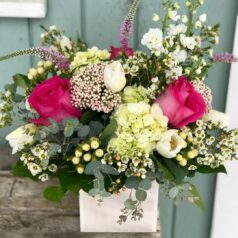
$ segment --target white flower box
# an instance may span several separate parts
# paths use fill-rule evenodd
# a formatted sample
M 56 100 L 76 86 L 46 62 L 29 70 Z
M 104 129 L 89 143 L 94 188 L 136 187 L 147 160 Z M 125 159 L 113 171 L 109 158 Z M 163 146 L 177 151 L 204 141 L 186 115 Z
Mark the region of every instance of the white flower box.
M 98 201 L 81 190 L 79 198 L 80 216 L 80 224 L 81 232 L 109 232 L 122 233 L 126 232 L 147 233 L 157 232 L 158 211 L 158 207 L 159 185 L 154 182 L 151 190 L 147 192 L 148 198 L 142 203 L 142 207 L 144 211 L 144 217 L 139 221 L 133 221 L 129 219 L 121 225 L 117 223 L 119 217 L 122 213 L 121 211 L 124 207 L 124 202 L 129 198 L 130 190 L 123 192 L 119 195 L 112 195 L 111 197 L 103 199 L 103 201 L 99 207 Z
M 46 16 L 47 10 L 47 0 L 0 0 L 0 17 L 15 17 L 34 18 L 43 18 Z

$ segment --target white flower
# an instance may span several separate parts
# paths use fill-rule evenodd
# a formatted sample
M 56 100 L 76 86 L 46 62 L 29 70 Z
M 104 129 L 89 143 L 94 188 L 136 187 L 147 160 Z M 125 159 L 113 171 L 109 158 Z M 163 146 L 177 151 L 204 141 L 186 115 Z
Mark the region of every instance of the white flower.
M 211 110 L 210 112 L 204 115 L 202 119 L 203 119 L 205 122 L 210 121 L 216 124 L 219 124 L 221 128 L 228 127 L 229 125 L 229 116 L 226 114 L 215 110 Z
M 27 167 L 29 171 L 30 171 L 33 176 L 35 176 L 40 173 L 42 172 L 42 168 L 38 165 L 35 163 L 30 162 L 30 163 L 27 164 Z
M 58 28 L 54 25 L 53 25 L 49 27 L 49 30 L 52 31 L 57 29 Z
M 130 113 L 135 114 L 143 114 L 148 113 L 150 109 L 150 105 L 142 101 L 141 102 L 135 103 L 128 103 L 127 108 Z
M 160 122 L 162 127 L 167 127 L 168 123 L 168 119 L 167 117 L 163 115 L 162 109 L 160 107 L 158 103 L 154 103 L 151 107 L 151 113 L 154 118 Z
M 5 92 L 5 95 L 7 98 L 11 96 L 12 94 L 9 90 Z
M 202 22 L 200 21 L 196 21 L 195 24 L 195 28 L 198 29 L 202 27 Z
M 161 30 L 162 29 L 156 28 L 150 28 L 148 32 L 142 36 L 141 44 L 146 46 L 151 50 L 163 52 L 164 48 L 163 47 L 163 34 Z
M 178 135 L 178 130 L 172 129 L 163 133 L 159 141 L 156 146 L 157 152 L 163 156 L 164 157 L 169 159 L 171 158 L 175 158 L 176 156 L 181 150 L 185 145 L 185 141 Z
M 72 48 L 72 46 L 69 38 L 65 36 L 63 36 L 60 42 L 60 46 L 63 51 L 67 50 L 67 49 L 71 50 Z
M 124 88 L 126 84 L 126 80 L 124 70 L 120 62 L 119 61 L 115 61 L 107 65 L 106 66 L 104 70 L 104 80 L 105 86 L 115 92 L 119 92 L 120 91 Z
M 183 23 L 187 23 L 188 21 L 188 17 L 186 15 L 182 15 L 181 20 Z
M 58 168 L 56 164 L 52 164 L 48 166 L 48 170 L 51 172 L 56 172 Z
M 170 24 L 169 28 L 167 32 L 168 35 L 171 36 L 177 35 L 183 33 L 185 33 L 187 30 L 187 26 L 184 24 L 177 24 L 179 25 Z
M 160 18 L 158 14 L 154 14 L 152 20 L 155 21 L 155 22 L 160 20 Z
M 176 49 L 173 53 L 172 51 L 172 56 L 176 61 L 180 63 L 181 62 L 185 62 L 187 58 L 187 52 L 184 50 Z
M 49 181 L 49 175 L 44 173 L 42 174 L 38 177 L 40 181 L 41 180 L 43 182 L 47 181 L 48 179 Z
M 167 70 L 165 71 L 166 75 L 166 78 L 179 78 L 177 77 L 182 76 L 183 68 L 180 66 L 176 66 L 178 67 L 174 67 L 169 70 Z
M 203 14 L 199 16 L 199 20 L 202 22 L 206 22 L 207 18 L 207 14 Z
M 34 124 L 30 123 L 31 124 L 27 124 L 18 128 L 9 134 L 6 138 L 6 140 L 8 140 L 10 145 L 12 148 L 12 154 L 14 154 L 18 151 L 22 150 L 23 149 L 25 145 L 33 143 L 34 139 L 33 138 L 32 132 L 33 134 L 35 132 L 37 127 Z M 30 134 L 26 134 L 26 130 L 29 130 Z
M 176 21 L 180 19 L 180 15 L 177 15 L 177 11 L 175 10 L 173 10 L 169 9 L 168 12 L 168 17 L 174 21 Z
M 197 43 L 195 39 L 192 37 L 188 37 L 183 34 L 180 36 L 180 38 L 181 44 L 185 47 L 191 50 L 193 50 L 195 47 Z

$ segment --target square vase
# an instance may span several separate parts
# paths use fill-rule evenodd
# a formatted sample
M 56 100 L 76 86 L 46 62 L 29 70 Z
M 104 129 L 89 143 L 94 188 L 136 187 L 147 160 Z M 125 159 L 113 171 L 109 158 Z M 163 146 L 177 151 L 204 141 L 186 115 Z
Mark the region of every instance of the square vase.
M 140 221 L 135 221 L 128 218 L 126 222 L 121 225 L 117 223 L 119 217 L 122 213 L 121 211 L 124 207 L 124 202 L 129 198 L 130 190 L 120 193 L 120 195 L 113 195 L 108 198 L 104 198 L 102 203 L 99 205 L 97 200 L 81 190 L 79 198 L 80 220 L 80 224 L 81 232 L 104 232 L 121 233 L 125 232 L 146 233 L 151 233 L 157 231 L 158 224 L 158 214 L 159 186 L 156 182 L 154 182 L 151 189 L 147 193 L 147 198 L 142 204 L 142 208 L 144 211 L 143 217 Z

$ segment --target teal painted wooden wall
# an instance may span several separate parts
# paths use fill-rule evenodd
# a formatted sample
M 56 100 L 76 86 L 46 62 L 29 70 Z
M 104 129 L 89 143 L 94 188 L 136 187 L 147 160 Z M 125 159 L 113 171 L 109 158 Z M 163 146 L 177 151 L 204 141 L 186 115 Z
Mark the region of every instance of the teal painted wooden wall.
M 84 40 L 91 46 L 96 45 L 101 48 L 108 48 L 109 44 L 117 45 L 120 24 L 126 13 L 131 0 L 48 0 L 48 13 L 46 19 L 28 19 L 0 18 L 0 55 L 16 50 L 38 45 L 41 31 L 39 25 L 49 26 L 54 24 L 65 29 L 69 36 L 74 37 L 79 33 Z M 174 207 L 172 203 L 163 197 L 163 195 L 160 196 L 160 205 L 162 229 L 162 238 L 209 238 L 212 217 L 213 203 L 213 199 L 215 187 L 215 176 L 202 176 L 195 177 L 194 181 L 201 193 L 206 205 L 206 211 L 204 214 L 192 205 L 188 204 L 183 204 L 178 207 Z M 238 0 L 207 0 L 205 6 L 198 11 L 209 13 L 208 21 L 211 23 L 221 22 L 221 42 L 216 51 L 232 51 L 235 20 L 237 14 L 238 4 Z M 141 0 L 140 6 L 136 21 L 133 37 L 130 44 L 135 48 L 141 49 L 140 40 L 143 34 L 147 31 L 149 26 L 155 26 L 151 19 L 152 14 L 161 12 L 161 0 Z M 213 105 L 215 109 L 224 110 L 225 106 L 227 88 L 229 73 L 229 65 L 220 65 L 213 68 L 210 72 L 208 83 L 213 90 Z M 0 87 L 11 80 L 11 75 L 18 72 L 26 73 L 28 69 L 36 60 L 30 57 L 22 57 L 6 62 L 1 62 L 0 67 Z M 1 143 L 4 143 L 4 137 L 8 130 L 2 130 L 0 136 Z M 184 0 L 180 0 L 179 3 L 184 3 Z

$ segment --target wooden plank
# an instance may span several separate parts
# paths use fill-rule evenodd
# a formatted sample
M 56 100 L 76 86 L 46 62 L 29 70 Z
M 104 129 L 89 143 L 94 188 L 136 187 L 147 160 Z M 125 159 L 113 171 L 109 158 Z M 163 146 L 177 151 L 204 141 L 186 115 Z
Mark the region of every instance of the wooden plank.
M 45 186 L 57 184 L 55 180 L 45 183 L 37 183 L 27 179 L 13 177 L 10 173 L 5 171 L 0 173 L 0 230 L 1 238 L 18 238 L 47 237 L 52 238 L 57 237 L 61 238 L 73 236 L 96 238 L 130 238 L 134 237 L 143 238 L 160 238 L 159 232 L 155 233 L 139 234 L 134 233 L 130 234 L 126 233 L 122 234 L 108 233 L 80 233 L 78 200 L 78 197 L 70 193 L 62 203 L 55 203 L 47 201 L 43 198 L 41 194 Z

